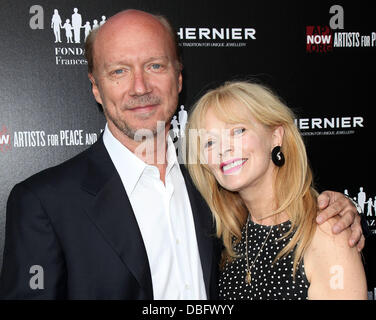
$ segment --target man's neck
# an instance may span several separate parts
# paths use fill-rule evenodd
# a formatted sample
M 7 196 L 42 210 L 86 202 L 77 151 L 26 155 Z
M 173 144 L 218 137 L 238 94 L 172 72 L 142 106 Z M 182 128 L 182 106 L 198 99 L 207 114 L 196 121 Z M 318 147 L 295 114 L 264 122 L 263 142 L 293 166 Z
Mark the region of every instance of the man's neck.
M 165 177 L 167 166 L 167 135 L 169 131 L 165 130 L 166 134 L 165 133 L 161 133 L 149 138 L 145 139 L 141 141 L 137 141 L 129 137 L 122 132 L 115 126 L 108 123 L 108 128 L 111 132 L 114 137 L 123 145 L 140 159 L 149 165 L 152 165 L 158 168 L 160 174 L 160 178 L 163 183 L 165 183 Z

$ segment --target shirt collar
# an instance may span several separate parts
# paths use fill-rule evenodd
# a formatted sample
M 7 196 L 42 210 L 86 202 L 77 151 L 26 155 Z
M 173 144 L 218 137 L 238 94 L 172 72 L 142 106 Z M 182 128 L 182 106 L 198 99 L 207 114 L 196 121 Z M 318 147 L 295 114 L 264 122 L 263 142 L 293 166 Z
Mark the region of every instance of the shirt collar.
M 144 172 L 145 168 L 149 166 L 126 147 L 118 140 L 113 135 L 106 124 L 103 136 L 103 142 L 118 172 L 128 195 L 132 194 L 132 193 Z M 172 168 L 176 166 L 179 168 L 175 146 L 170 136 L 168 134 L 167 143 L 167 160 L 166 177 L 168 176 Z
M 177 157 L 176 150 L 175 146 L 170 136 L 171 135 L 168 135 L 167 140 L 167 161 L 166 176 L 169 174 L 172 168 L 177 166 L 178 169 L 179 167 L 179 165 Z
M 128 195 L 130 195 L 133 191 L 143 172 L 147 164 L 141 160 L 118 140 L 115 138 L 109 129 L 107 123 L 103 135 L 103 141 L 106 148 L 119 174 Z

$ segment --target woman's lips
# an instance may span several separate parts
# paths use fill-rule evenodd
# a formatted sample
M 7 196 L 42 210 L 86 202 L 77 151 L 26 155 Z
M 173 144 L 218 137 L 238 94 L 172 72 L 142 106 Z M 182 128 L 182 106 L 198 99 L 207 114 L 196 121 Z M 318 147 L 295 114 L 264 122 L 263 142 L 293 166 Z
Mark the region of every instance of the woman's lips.
M 248 159 L 247 159 L 237 158 L 239 159 L 234 159 L 221 163 L 220 166 L 221 171 L 226 175 L 226 174 L 230 174 L 235 172 L 241 168 Z

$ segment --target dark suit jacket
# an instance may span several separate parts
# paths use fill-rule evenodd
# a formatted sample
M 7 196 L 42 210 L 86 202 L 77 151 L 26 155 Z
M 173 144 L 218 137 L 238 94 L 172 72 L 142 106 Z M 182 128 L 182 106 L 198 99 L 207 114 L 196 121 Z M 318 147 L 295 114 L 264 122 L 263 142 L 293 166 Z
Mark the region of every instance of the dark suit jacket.
M 0 281 L 0 298 L 11 299 L 153 299 L 152 282 L 148 260 L 142 237 L 131 206 L 120 178 L 109 156 L 101 138 L 93 146 L 77 156 L 58 166 L 42 171 L 14 187 L 8 199 L 6 223 L 6 235 L 3 265 Z M 186 184 L 192 208 L 199 251 L 208 299 L 217 299 L 218 265 L 221 247 L 220 242 L 214 238 L 213 221 L 208 207 L 192 183 L 185 168 L 181 167 Z M 31 289 L 30 280 L 35 274 L 29 270 L 34 264 L 43 267 L 43 289 Z

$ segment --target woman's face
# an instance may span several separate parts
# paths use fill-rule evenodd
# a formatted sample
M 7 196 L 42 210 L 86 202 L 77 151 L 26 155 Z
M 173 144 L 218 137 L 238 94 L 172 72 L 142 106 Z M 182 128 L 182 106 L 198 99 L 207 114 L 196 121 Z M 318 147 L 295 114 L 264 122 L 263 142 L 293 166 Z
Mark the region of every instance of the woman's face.
M 247 112 L 247 123 L 231 123 L 220 120 L 210 107 L 207 113 L 205 120 L 205 132 L 202 138 L 201 146 L 203 153 L 203 158 L 206 162 L 209 169 L 215 177 L 219 184 L 227 190 L 240 192 L 250 187 L 254 186 L 259 187 L 266 183 L 272 183 L 274 166 L 271 160 L 271 151 L 275 145 L 281 145 L 283 131 L 282 127 L 272 130 L 256 121 L 244 107 L 239 107 L 239 104 L 233 103 L 232 108 L 239 108 L 239 112 Z

